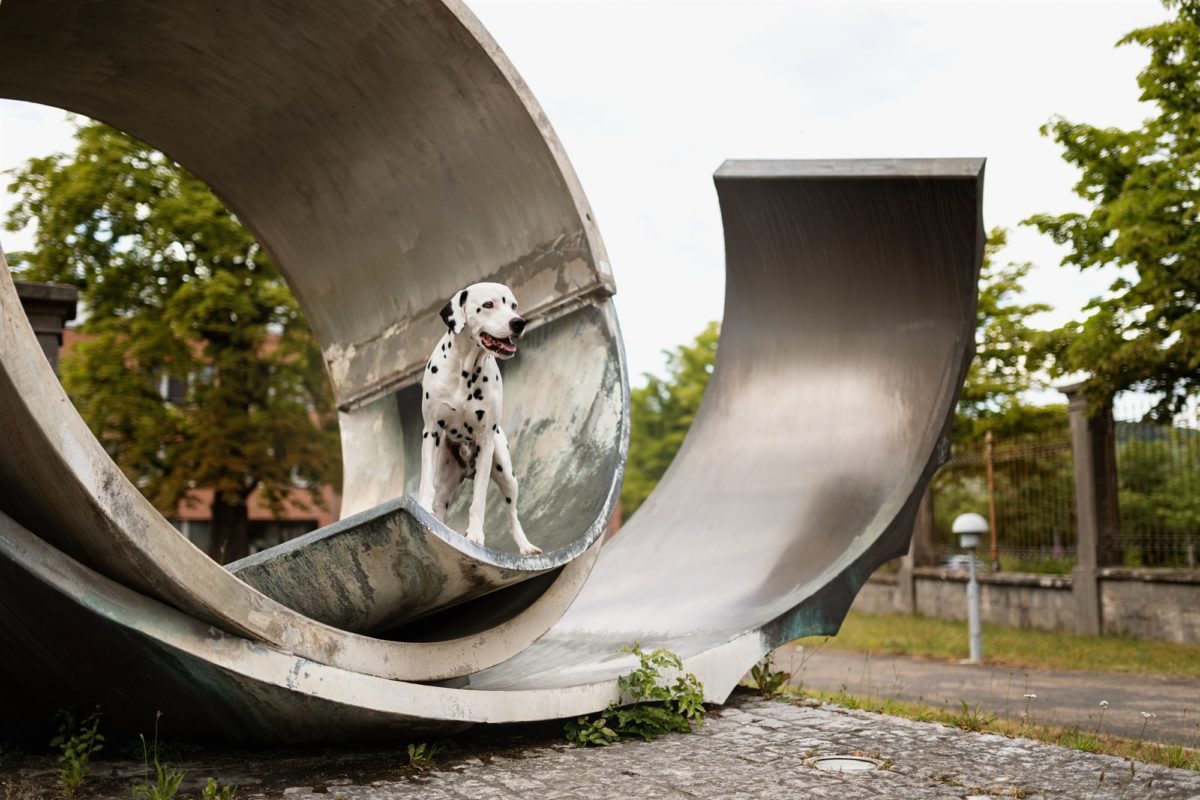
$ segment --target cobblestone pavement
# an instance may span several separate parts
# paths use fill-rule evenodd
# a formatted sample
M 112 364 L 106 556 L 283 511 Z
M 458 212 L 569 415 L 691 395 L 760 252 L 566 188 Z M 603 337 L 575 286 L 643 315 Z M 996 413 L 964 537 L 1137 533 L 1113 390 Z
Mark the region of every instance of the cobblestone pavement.
M 650 743 L 632 742 L 601 749 L 576 750 L 545 725 L 533 735 L 512 736 L 501 729 L 477 731 L 439 757 L 434 769 L 422 774 L 399 767 L 404 760 L 397 749 L 356 754 L 354 747 L 303 754 L 292 752 L 227 754 L 220 758 L 192 757 L 176 766 L 189 772 L 180 797 L 195 797 L 208 774 L 241 785 L 240 800 L 299 798 L 361 800 L 470 800 L 596 798 L 838 798 L 964 798 L 987 797 L 1061 798 L 1200 798 L 1200 773 L 1126 761 L 1032 742 L 826 706 L 814 708 L 764 700 L 739 692 L 694 735 L 673 735 Z M 0 774 L 7 798 L 49 798 L 53 772 L 48 769 Z M 109 776 L 96 779 L 84 797 L 129 798 L 130 773 L 114 765 Z M 856 755 L 876 760 L 875 768 L 844 774 L 818 769 L 817 758 L 838 755 Z M 499 748 L 489 745 L 498 738 L 506 740 Z

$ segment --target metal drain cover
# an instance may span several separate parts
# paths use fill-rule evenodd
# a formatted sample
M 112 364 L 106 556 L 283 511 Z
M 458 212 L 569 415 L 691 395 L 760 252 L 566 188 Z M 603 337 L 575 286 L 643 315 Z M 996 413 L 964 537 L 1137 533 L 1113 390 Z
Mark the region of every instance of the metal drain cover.
M 818 769 L 837 772 L 857 772 L 873 770 L 879 768 L 880 762 L 869 758 L 857 756 L 827 756 L 814 759 L 812 763 Z

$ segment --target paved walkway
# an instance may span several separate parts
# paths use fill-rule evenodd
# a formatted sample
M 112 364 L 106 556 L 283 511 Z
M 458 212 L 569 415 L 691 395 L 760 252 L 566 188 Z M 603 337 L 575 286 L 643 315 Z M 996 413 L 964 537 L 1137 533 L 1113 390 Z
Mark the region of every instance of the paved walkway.
M 843 687 L 850 693 L 903 700 L 960 711 L 962 702 L 999 717 L 1018 720 L 1026 713 L 1030 722 L 1093 730 L 1101 726 L 1105 733 L 1200 748 L 1200 681 L 1142 676 L 1050 670 L 1033 670 L 1003 666 L 955 664 L 900 656 L 874 656 L 825 648 L 813 650 L 790 645 L 776 652 L 779 668 L 793 673 L 793 682 L 828 691 L 837 691 Z M 1102 723 L 1100 702 L 1107 701 Z
M 476 730 L 454 740 L 428 773 L 418 774 L 405 770 L 402 747 L 351 747 L 311 752 L 281 751 L 194 755 L 174 765 L 188 771 L 179 798 L 196 798 L 208 775 L 241 785 L 240 800 L 299 798 L 359 800 L 479 800 L 595 798 L 717 798 L 725 800 L 764 798 L 831 798 L 853 800 L 872 798 L 1104 798 L 1200 800 L 1200 773 L 1142 764 L 1035 743 L 828 706 L 810 708 L 739 693 L 697 733 L 584 751 L 564 743 L 559 726 Z M 53 797 L 53 762 L 45 759 L 20 771 L 0 770 L 0 797 L 20 800 Z M 141 778 L 141 765 L 128 762 L 98 762 L 81 798 L 128 798 L 130 781 Z M 874 760 L 874 768 L 852 774 L 818 769 L 819 757 L 857 754 Z

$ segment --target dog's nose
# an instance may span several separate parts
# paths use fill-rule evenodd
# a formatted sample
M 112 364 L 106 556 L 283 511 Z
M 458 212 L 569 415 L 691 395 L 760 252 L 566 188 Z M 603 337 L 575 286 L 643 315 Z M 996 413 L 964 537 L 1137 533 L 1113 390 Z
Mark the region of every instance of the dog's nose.
M 520 336 L 523 332 L 526 326 L 527 322 L 526 320 L 520 317 L 514 317 L 510 322 L 510 328 L 514 334 Z

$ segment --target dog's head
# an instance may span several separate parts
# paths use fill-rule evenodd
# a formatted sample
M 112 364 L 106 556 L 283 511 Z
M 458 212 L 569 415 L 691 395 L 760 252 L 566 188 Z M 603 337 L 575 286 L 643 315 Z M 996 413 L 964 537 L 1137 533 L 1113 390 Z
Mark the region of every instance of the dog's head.
M 457 335 L 466 332 L 477 346 L 502 359 L 512 358 L 517 353 L 517 340 L 525 330 L 526 320 L 517 313 L 517 301 L 511 289 L 503 284 L 493 283 L 477 283 L 466 287 L 450 299 L 441 311 L 441 316 L 451 333 Z

